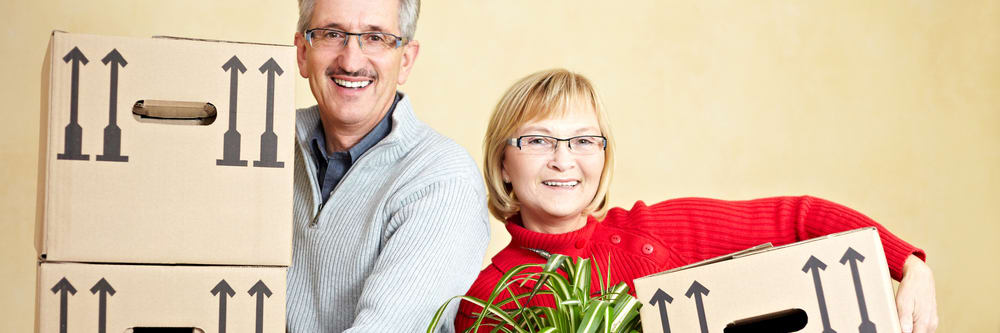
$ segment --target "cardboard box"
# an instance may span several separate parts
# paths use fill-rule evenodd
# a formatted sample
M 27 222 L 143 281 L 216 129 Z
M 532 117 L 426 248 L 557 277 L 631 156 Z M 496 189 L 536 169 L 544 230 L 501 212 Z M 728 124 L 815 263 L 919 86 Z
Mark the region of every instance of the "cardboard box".
M 38 288 L 36 316 L 36 333 L 86 332 L 141 333 L 144 328 L 192 328 L 187 332 L 221 333 L 227 332 L 284 332 L 285 326 L 286 268 L 282 267 L 105 265 L 101 264 L 55 263 L 40 263 L 38 270 Z
M 295 51 L 293 46 L 268 45 L 169 38 L 127 38 L 53 32 L 43 71 L 36 249 L 42 259 L 50 261 L 144 263 L 172 263 L 288 266 L 291 258 Z
M 645 303 L 640 312 L 644 332 L 826 332 L 900 332 L 889 271 L 877 231 L 873 228 L 865 228 L 773 248 L 759 247 L 634 280 L 638 298 Z

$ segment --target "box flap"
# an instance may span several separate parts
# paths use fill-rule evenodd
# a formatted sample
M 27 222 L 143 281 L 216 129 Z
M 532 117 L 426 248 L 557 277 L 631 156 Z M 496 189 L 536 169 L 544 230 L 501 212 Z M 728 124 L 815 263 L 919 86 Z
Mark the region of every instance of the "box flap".
M 274 46 L 294 47 L 294 45 L 284 44 L 265 43 L 255 42 L 234 41 L 224 40 L 210 39 L 198 38 L 184 37 L 172 36 L 160 35 L 156 35 L 151 38 L 163 39 L 182 40 L 194 41 L 207 42 L 226 43 L 241 44 L 253 45 Z

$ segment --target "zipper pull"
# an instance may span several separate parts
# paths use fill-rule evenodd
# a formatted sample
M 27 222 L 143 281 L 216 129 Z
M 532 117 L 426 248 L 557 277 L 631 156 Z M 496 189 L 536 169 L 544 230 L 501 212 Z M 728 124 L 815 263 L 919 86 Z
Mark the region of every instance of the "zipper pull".
M 325 204 L 325 203 L 321 204 L 320 204 L 309 225 L 310 228 L 314 228 L 317 226 L 319 217 Z

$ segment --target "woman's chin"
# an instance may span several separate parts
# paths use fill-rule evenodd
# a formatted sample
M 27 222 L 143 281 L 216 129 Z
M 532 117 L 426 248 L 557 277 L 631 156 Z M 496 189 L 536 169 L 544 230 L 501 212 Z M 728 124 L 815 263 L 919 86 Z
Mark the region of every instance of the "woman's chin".
M 548 209 L 544 211 L 545 214 L 541 217 L 555 221 L 560 221 L 560 223 L 577 223 L 578 220 L 582 218 L 583 214 L 583 207 L 576 209 L 565 209 L 565 207 L 561 207 L 554 209 Z

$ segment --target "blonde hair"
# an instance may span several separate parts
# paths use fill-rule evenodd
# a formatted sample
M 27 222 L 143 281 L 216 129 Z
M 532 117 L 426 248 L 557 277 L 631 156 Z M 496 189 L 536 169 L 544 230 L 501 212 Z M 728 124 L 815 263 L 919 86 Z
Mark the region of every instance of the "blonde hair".
M 507 90 L 496 106 L 491 116 L 483 143 L 484 159 L 484 176 L 489 194 L 488 199 L 489 212 L 496 218 L 503 221 L 520 212 L 520 204 L 514 194 L 511 185 L 502 180 L 502 166 L 504 159 L 504 152 L 508 141 L 520 127 L 529 122 L 548 118 L 567 111 L 574 103 L 589 103 L 595 111 L 601 132 L 607 139 L 604 166 L 597 192 L 591 203 L 584 209 L 583 214 L 602 214 L 609 201 L 608 188 L 612 177 L 614 162 L 614 142 L 603 106 L 591 82 L 585 76 L 563 69 L 551 69 L 534 73 L 521 79 Z

